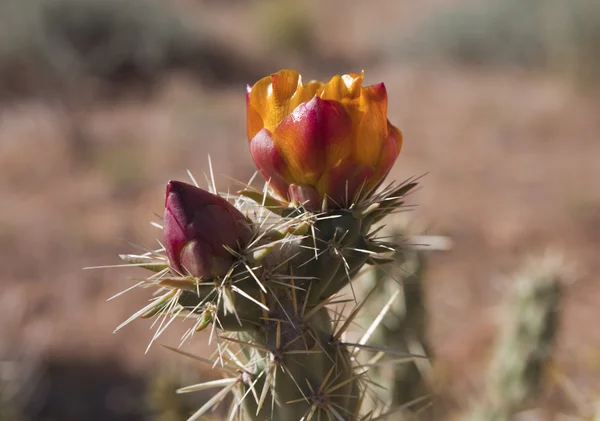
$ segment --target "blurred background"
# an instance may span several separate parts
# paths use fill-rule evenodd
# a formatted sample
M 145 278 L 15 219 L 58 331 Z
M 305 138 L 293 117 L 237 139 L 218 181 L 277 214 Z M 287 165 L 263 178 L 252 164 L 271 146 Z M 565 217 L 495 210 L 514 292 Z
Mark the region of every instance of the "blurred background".
M 180 399 L 171 393 L 178 387 L 218 375 L 156 345 L 144 354 L 152 334 L 149 321 L 137 321 L 114 334 L 113 329 L 148 301 L 150 293 L 140 289 L 108 302 L 108 298 L 132 285 L 142 273 L 132 269 L 81 270 L 88 266 L 119 264 L 118 254 L 136 251 L 132 243 L 154 248 L 160 232 L 148 223 L 162 213 L 166 180 L 187 180 L 187 168 L 201 181 L 211 155 L 220 189 L 236 188 L 231 178 L 246 181 L 254 172 L 245 137 L 245 85 L 282 68 L 296 68 L 307 79 L 329 79 L 333 74 L 366 71 L 366 84 L 385 82 L 389 97 L 389 119 L 405 133 L 404 147 L 391 177 L 399 179 L 427 173 L 410 202 L 419 206 L 411 216 L 411 230 L 451 237 L 452 250 L 430 253 L 424 282 L 428 331 L 439 387 L 457 409 L 476 395 L 497 331 L 496 310 L 512 286 L 510 275 L 528 255 L 550 248 L 562 252 L 577 274 L 566 286 L 554 367 L 564 381 L 549 380 L 534 419 L 583 419 L 600 393 L 600 93 L 600 3 L 596 0 L 464 0 L 380 1 L 170 0 L 0 0 L 0 417 L 1 421 L 179 420 L 213 394 L 210 390 Z M 185 327 L 176 323 L 158 342 L 176 345 Z M 204 353 L 205 340 L 196 338 L 189 350 Z

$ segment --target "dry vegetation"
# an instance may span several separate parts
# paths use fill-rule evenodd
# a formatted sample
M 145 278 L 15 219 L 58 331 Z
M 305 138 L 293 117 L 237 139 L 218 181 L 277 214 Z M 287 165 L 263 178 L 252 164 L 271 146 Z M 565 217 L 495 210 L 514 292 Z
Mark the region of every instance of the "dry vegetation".
M 595 91 L 600 58 L 588 45 L 597 46 L 600 12 L 581 0 L 582 10 L 554 8 L 553 17 L 577 16 L 577 24 L 564 25 L 562 50 L 547 51 L 545 38 L 532 42 L 529 31 L 520 35 L 519 22 L 537 35 L 519 1 L 510 1 L 512 9 L 472 15 L 486 5 L 481 0 L 475 8 L 431 0 L 410 8 L 406 2 L 381 1 L 382 13 L 364 2 L 335 0 L 324 6 L 323 13 L 295 14 L 266 2 L 174 2 L 152 7 L 141 1 L 115 2 L 48 0 L 44 10 L 38 1 L 5 1 L 0 16 L 0 192 L 0 287 L 0 420 L 176 420 L 189 403 L 147 405 L 147 394 L 188 377 L 189 365 L 173 366 L 176 357 L 157 347 L 143 355 L 151 334 L 145 321 L 112 335 L 113 330 L 146 300 L 145 294 L 136 292 L 106 303 L 107 298 L 133 284 L 124 277 L 140 275 L 134 271 L 82 271 L 82 267 L 117 263 L 117 254 L 131 250 L 127 241 L 153 247 L 158 233 L 146 222 L 162 211 L 164 183 L 169 179 L 185 179 L 188 168 L 198 176 L 207 170 L 207 155 L 211 154 L 221 188 L 234 186 L 226 176 L 246 180 L 254 170 L 246 147 L 244 84 L 281 67 L 293 66 L 316 79 L 338 72 L 365 70 L 368 82 L 385 81 L 390 99 L 390 119 L 405 132 L 405 147 L 392 175 L 400 179 L 428 172 L 412 202 L 420 204 L 411 224 L 423 231 L 450 236 L 454 245 L 451 251 L 431 253 L 424 285 L 436 379 L 451 411 L 458 409 L 477 393 L 496 332 L 496 309 L 510 288 L 507 278 L 529 253 L 549 248 L 559 249 L 576 269 L 576 281 L 564 286 L 566 295 L 553 371 L 535 415 L 550 420 L 558 412 L 578 417 L 590 417 L 593 401 L 600 393 L 599 262 L 600 242 L 600 102 Z M 459 23 L 441 26 L 428 18 L 450 12 Z M 175 326 L 163 341 L 177 344 L 179 327 Z M 517 52 L 499 51 L 508 35 Z M 465 31 L 466 22 L 476 22 L 474 32 Z M 544 50 L 552 59 L 538 59 Z

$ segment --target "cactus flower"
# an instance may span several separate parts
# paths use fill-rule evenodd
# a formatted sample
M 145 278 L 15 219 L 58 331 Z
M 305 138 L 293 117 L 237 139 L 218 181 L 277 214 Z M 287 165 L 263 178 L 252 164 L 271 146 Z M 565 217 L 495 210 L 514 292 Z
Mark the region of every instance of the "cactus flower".
M 208 278 L 225 275 L 231 267 L 235 258 L 224 246 L 235 250 L 244 247 L 251 238 L 251 230 L 247 220 L 234 206 L 221 197 L 185 183 L 176 181 L 169 181 L 167 186 L 163 226 L 164 245 L 171 267 L 182 274 L 187 274 L 197 277 Z
M 247 131 L 252 157 L 259 170 L 277 193 L 288 200 L 303 203 L 310 209 L 318 209 L 325 197 L 330 208 L 347 207 L 357 199 L 359 194 L 365 196 L 381 183 L 393 165 L 401 149 L 402 133 L 387 120 L 387 93 L 383 83 L 362 87 L 364 74 L 335 75 L 328 83 L 312 81 L 304 85 L 298 72 L 291 70 L 283 70 L 262 79 L 247 89 Z

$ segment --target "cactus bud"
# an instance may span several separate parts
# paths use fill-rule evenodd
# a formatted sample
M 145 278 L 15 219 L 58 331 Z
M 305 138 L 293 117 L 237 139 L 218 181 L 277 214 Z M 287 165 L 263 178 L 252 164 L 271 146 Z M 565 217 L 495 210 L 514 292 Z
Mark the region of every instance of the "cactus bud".
M 188 184 L 176 181 L 170 181 L 167 186 L 163 227 L 164 244 L 171 267 L 182 274 L 189 274 L 196 277 L 208 278 L 225 275 L 232 265 L 234 257 L 225 247 L 238 250 L 247 245 L 252 233 L 247 219 L 232 205 L 223 198 Z

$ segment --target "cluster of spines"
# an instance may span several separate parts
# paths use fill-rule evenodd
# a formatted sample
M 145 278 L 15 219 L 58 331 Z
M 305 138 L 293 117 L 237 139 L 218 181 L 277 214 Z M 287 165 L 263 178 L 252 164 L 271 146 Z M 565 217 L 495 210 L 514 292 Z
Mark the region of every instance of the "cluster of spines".
M 238 196 L 222 195 L 235 200 L 235 204 L 253 220 L 254 237 L 243 251 L 230 250 L 237 260 L 225 277 L 205 280 L 177 273 L 170 268 L 163 247 L 140 254 L 120 256 L 130 265 L 152 270 L 153 274 L 133 286 L 158 286 L 157 297 L 123 323 L 118 329 L 137 318 L 153 318 L 158 325 L 153 341 L 177 318 L 196 319 L 182 339 L 182 344 L 195 333 L 211 325 L 210 340 L 216 339 L 217 345 L 213 358 L 207 359 L 170 348 L 218 368 L 226 375 L 224 379 L 183 388 L 180 393 L 216 387 L 224 387 L 189 419 L 194 420 L 217 405 L 231 392 L 237 393 L 228 419 L 241 418 L 241 408 L 245 407 L 246 419 L 275 419 L 292 414 L 300 419 L 365 420 L 383 419 L 391 408 L 375 407 L 365 414 L 359 416 L 362 403 L 367 399 L 380 403 L 374 390 L 378 387 L 368 377 L 369 369 L 378 363 L 360 364 L 356 358 L 361 349 L 374 349 L 366 343 L 390 306 L 384 306 L 381 314 L 357 343 L 345 342 L 344 336 L 369 296 L 358 304 L 355 296 L 344 298 L 339 295 L 341 289 L 349 284 L 366 263 L 377 265 L 388 262 L 398 245 L 378 239 L 379 228 L 372 227 L 389 214 L 404 210 L 403 197 L 417 185 L 413 179 L 399 185 L 391 184 L 377 193 L 364 196 L 347 209 L 340 211 L 306 212 L 301 205 L 289 207 L 269 195 L 267 187 L 261 192 L 245 188 Z M 312 362 L 318 353 L 323 366 L 317 383 L 293 373 L 286 361 Z M 355 304 L 351 312 L 330 313 L 333 304 Z M 379 347 L 380 354 L 401 355 L 403 360 L 417 357 Z M 302 406 L 300 411 L 286 412 L 275 408 Z M 380 286 L 377 282 L 371 293 Z
M 395 252 L 392 257 L 396 260 L 386 267 L 380 266 L 371 271 L 361 284 L 362 288 L 371 288 L 379 282 L 383 282 L 367 305 L 360 319 L 367 321 L 379 313 L 381 308 L 390 307 L 372 339 L 372 344 L 425 355 L 431 358 L 426 329 L 427 324 L 423 281 L 426 261 L 425 251 L 406 248 Z M 431 370 L 430 364 L 428 360 L 405 359 L 406 364 L 395 365 L 384 362 L 384 366 L 372 372 L 371 378 L 385 386 L 379 395 L 389 406 L 397 407 L 420 397 L 427 393 L 431 388 L 430 384 Z M 407 237 L 406 230 L 397 228 L 390 237 L 397 242 Z M 413 405 L 412 410 L 415 414 L 426 410 L 431 403 L 424 401 L 422 405 Z M 378 361 L 384 356 L 381 352 L 362 356 L 370 362 Z M 431 245 L 433 237 L 427 237 L 428 249 L 440 249 L 440 245 Z

